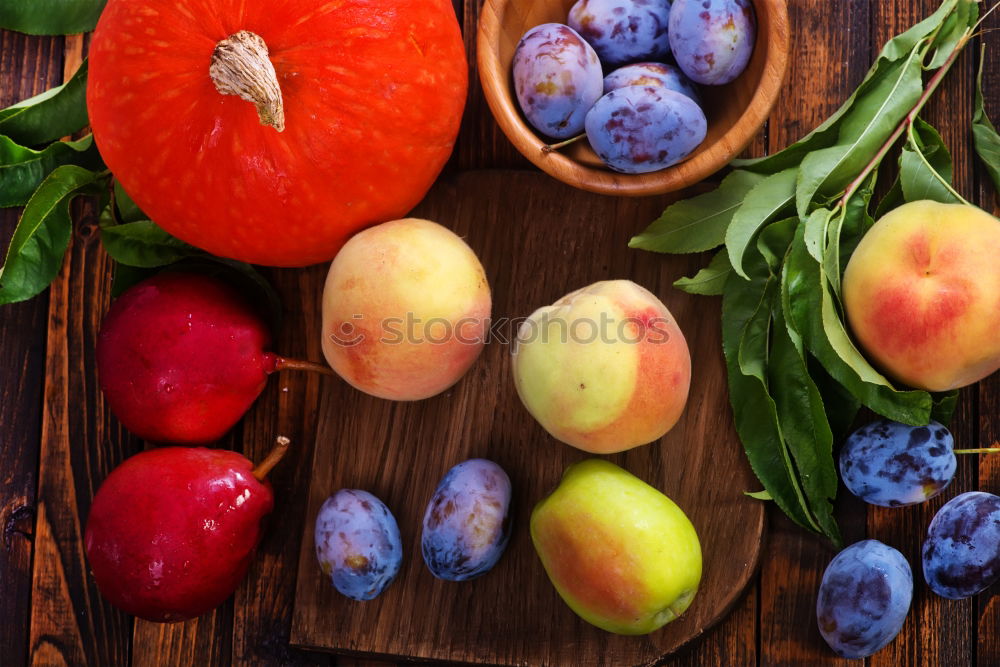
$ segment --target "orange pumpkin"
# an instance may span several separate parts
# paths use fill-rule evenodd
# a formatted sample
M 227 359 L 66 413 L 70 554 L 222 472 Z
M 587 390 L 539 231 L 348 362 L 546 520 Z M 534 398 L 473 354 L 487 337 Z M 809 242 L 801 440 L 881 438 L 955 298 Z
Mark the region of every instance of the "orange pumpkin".
M 451 3 L 446 0 L 109 0 L 91 41 L 87 103 L 95 139 L 107 164 L 138 205 L 167 232 L 214 254 L 264 265 L 302 266 L 330 259 L 354 230 L 403 215 L 423 197 L 450 155 L 458 130 L 467 90 L 467 67 L 461 35 Z

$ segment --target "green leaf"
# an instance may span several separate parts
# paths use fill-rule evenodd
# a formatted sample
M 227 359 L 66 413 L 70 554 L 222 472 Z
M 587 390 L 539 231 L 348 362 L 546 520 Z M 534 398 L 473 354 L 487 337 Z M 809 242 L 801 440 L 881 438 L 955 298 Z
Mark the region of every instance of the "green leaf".
M 773 174 L 798 165 L 811 152 L 834 145 L 837 141 L 841 123 L 848 113 L 854 111 L 859 102 L 878 82 L 882 81 L 890 67 L 899 60 L 909 55 L 917 45 L 937 30 L 958 5 L 958 0 L 946 0 L 933 14 L 886 43 L 875 62 L 857 88 L 841 107 L 816 128 L 798 141 L 779 152 L 766 157 L 734 160 L 731 164 L 735 168 L 751 170 L 758 173 Z
M 744 495 L 758 500 L 765 501 L 769 501 L 773 500 L 771 494 L 766 490 L 755 492 L 749 492 L 743 491 Z
M 101 239 L 106 251 L 115 261 L 129 266 L 141 268 L 152 268 L 167 265 L 202 252 L 192 246 L 170 235 L 150 220 L 142 220 L 121 224 L 107 224 L 107 218 L 102 216 Z
M 28 146 L 44 144 L 77 132 L 88 124 L 88 119 L 85 98 L 88 65 L 86 60 L 70 80 L 62 85 L 0 111 L 0 135 L 5 135 L 18 144 Z M 38 0 L 0 0 L 9 3 L 31 5 Z
M 719 250 L 714 256 L 707 267 L 703 268 L 693 277 L 684 277 L 677 280 L 673 283 L 675 287 L 687 293 L 699 295 L 721 295 L 727 279 L 732 271 L 726 250 Z
M 775 402 L 780 427 L 792 456 L 809 509 L 824 534 L 839 545 L 840 535 L 833 514 L 832 502 L 837 490 L 837 474 L 832 455 L 833 437 L 819 390 L 810 376 L 802 342 L 796 333 L 787 327 L 784 321 L 780 301 L 776 300 L 772 307 L 774 325 L 768 367 L 768 388 Z
M 900 160 L 900 183 L 905 200 L 909 202 L 928 199 L 944 203 L 966 203 L 951 186 L 953 168 L 951 156 L 942 138 L 934 127 L 918 118 L 910 126 L 907 133 L 907 142 L 903 149 Z
M 891 60 L 897 60 L 907 55 L 921 42 L 944 26 L 951 14 L 956 11 L 960 3 L 959 0 L 945 0 L 934 13 L 886 43 L 880 54 L 880 59 L 885 58 Z M 961 0 L 967 4 L 969 0 Z
M 959 395 L 958 389 L 947 392 L 939 393 L 933 395 L 933 405 L 930 418 L 948 427 L 952 419 L 956 408 Z
M 35 35 L 62 35 L 82 33 L 93 30 L 107 0 L 0 0 L 0 28 Z
M 55 142 L 40 151 L 21 146 L 5 136 L 0 136 L 0 207 L 24 206 L 40 183 L 59 165 L 71 164 L 98 171 L 103 170 L 104 166 L 93 140 L 93 135 L 88 135 L 77 141 Z
M 923 93 L 921 56 L 919 48 L 914 48 L 907 58 L 889 66 L 885 75 L 871 89 L 858 99 L 856 107 L 842 119 L 837 145 L 810 153 L 802 160 L 796 192 L 796 210 L 801 218 L 806 219 L 816 196 L 831 197 L 840 192 L 867 164 L 891 135 Z
M 827 234 L 831 219 L 834 217 L 834 212 L 827 209 L 820 208 L 813 211 L 807 218 L 804 226 L 803 239 L 806 249 L 813 258 L 820 262 L 825 249 Z
M 985 111 L 982 87 L 983 68 L 985 61 L 985 45 L 981 49 L 980 64 L 977 80 L 972 130 L 975 149 L 978 155 L 984 164 L 996 191 L 1000 196 L 1000 136 Z
M 26 300 L 40 293 L 52 282 L 61 267 L 72 229 L 69 206 L 75 196 L 98 193 L 106 180 L 106 175 L 71 165 L 63 165 L 54 170 L 38 188 L 29 201 L 14 232 L 3 266 L 0 270 L 0 305 Z
M 831 377 L 814 356 L 809 355 L 808 362 L 810 375 L 820 392 L 835 442 L 840 442 L 847 437 L 850 432 L 857 414 L 862 404 L 845 387 Z
M 757 240 L 757 247 L 772 274 L 779 275 L 781 266 L 784 261 L 789 245 L 794 236 L 795 230 L 799 223 L 797 216 L 769 224 L 762 230 Z
M 115 220 L 120 223 L 127 223 L 150 219 L 135 203 L 123 188 L 117 178 L 114 183 L 114 200 L 116 215 Z
M 764 225 L 787 209 L 793 200 L 796 180 L 796 170 L 792 168 L 768 177 L 758 183 L 751 189 L 734 215 L 725 236 L 725 241 L 731 265 L 736 273 L 744 278 L 748 277 L 743 267 L 743 259 L 747 248 Z
M 804 230 L 800 227 L 792 244 L 782 277 L 782 305 L 784 314 L 801 335 L 807 348 L 834 379 L 845 387 L 861 402 L 879 414 L 894 420 L 913 425 L 925 425 L 929 419 L 931 407 L 931 395 L 922 391 L 898 391 L 870 364 L 856 347 L 847 332 L 838 312 L 824 272 L 805 247 Z
M 628 247 L 666 253 L 691 253 L 705 251 L 721 245 L 734 214 L 751 188 L 762 180 L 763 176 L 743 171 L 732 171 L 715 190 L 689 199 L 682 200 L 670 206 L 643 232 L 630 240 Z
M 888 212 L 900 206 L 905 202 L 899 177 L 897 176 L 889 190 L 880 201 L 876 209 L 874 217 L 875 221 L 882 218 Z
M 975 0 L 960 0 L 957 4 L 954 11 L 948 16 L 931 45 L 934 50 L 934 55 L 927 69 L 932 70 L 940 68 L 956 48 L 965 35 L 973 29 L 979 16 L 979 8 Z
M 868 212 L 877 179 L 878 171 L 874 169 L 868 178 L 848 201 L 846 206 L 827 228 L 826 247 L 822 256 L 824 272 L 834 294 L 839 298 L 841 289 L 841 278 L 847 263 L 861 239 L 873 225 L 873 220 Z
M 778 422 L 775 404 L 767 392 L 766 381 L 763 375 L 746 375 L 740 368 L 741 355 L 757 354 L 761 357 L 759 365 L 763 366 L 766 355 L 766 337 L 757 333 L 752 336 L 762 348 L 751 351 L 746 332 L 766 330 L 771 317 L 770 302 L 774 297 L 777 285 L 775 279 L 744 281 L 733 275 L 727 282 L 723 299 L 723 347 L 726 360 L 730 401 L 733 409 L 734 422 L 752 469 L 776 503 L 793 521 L 810 530 L 818 530 L 818 526 L 810 515 L 793 469 L 790 455 L 784 442 Z

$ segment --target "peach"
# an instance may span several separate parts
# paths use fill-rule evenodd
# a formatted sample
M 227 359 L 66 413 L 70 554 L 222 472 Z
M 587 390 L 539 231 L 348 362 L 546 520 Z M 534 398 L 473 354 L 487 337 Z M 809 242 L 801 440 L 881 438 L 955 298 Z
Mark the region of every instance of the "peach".
M 843 279 L 843 302 L 851 330 L 870 360 L 898 382 L 930 391 L 946 391 L 971 384 L 1000 369 L 1000 221 L 974 206 L 920 201 L 903 205 L 881 218 L 864 236 L 848 263 Z
M 585 451 L 604 454 L 622 451 L 659 439 L 676 424 L 685 406 L 691 378 L 691 362 L 686 340 L 667 307 L 649 291 L 628 280 L 601 281 L 565 296 L 552 305 L 538 309 L 519 327 L 513 354 L 513 371 L 516 389 L 526 408 L 554 438 Z
M 702 551 L 696 530 L 684 512 L 664 494 L 618 466 L 602 459 L 589 459 L 568 467 L 558 488 L 534 508 L 529 522 L 532 541 L 549 578 L 564 601 L 583 619 L 605 630 L 620 634 L 646 634 L 677 618 L 689 607 L 698 589 L 702 573 Z
M 481 352 L 489 325 L 491 295 L 484 269 L 473 251 L 461 238 L 438 223 L 412 218 L 384 223 L 358 233 L 348 241 L 332 261 L 325 285 L 322 304 L 323 352 L 330 366 L 344 379 L 359 390 L 378 397 L 395 400 L 417 400 L 433 396 L 449 388 L 463 376 Z

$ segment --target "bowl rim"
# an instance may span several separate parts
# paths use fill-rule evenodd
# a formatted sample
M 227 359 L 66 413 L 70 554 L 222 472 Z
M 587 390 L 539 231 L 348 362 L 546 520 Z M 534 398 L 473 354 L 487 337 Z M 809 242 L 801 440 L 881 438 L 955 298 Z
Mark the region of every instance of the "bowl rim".
M 500 16 L 509 0 L 486 0 L 480 12 L 477 33 L 477 66 L 481 86 L 489 108 L 504 134 L 521 154 L 542 170 L 560 181 L 584 190 L 607 195 L 632 196 L 658 195 L 688 187 L 707 178 L 721 169 L 738 155 L 755 137 L 776 103 L 787 73 L 790 39 L 787 0 L 752 0 L 757 11 L 761 5 L 766 6 L 768 14 L 768 31 L 762 41 L 758 33 L 757 45 L 764 44 L 766 50 L 761 79 L 742 116 L 708 149 L 676 165 L 654 172 L 643 174 L 624 174 L 583 164 L 557 151 L 546 152 L 542 150 L 546 143 L 523 120 L 511 96 L 505 95 L 498 82 L 506 80 L 509 74 L 501 65 L 497 46 L 501 29 Z

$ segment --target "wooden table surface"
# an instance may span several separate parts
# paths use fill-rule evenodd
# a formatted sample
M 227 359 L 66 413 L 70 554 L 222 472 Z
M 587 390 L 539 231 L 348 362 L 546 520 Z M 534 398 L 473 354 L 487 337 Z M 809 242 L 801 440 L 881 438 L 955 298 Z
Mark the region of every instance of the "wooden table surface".
M 278 428 L 301 444 L 271 477 L 277 494 L 290 509 L 270 525 L 248 578 L 222 608 L 186 624 L 158 625 L 137 621 L 105 603 L 88 575 L 81 542 L 83 522 L 97 486 L 115 465 L 144 446 L 116 423 L 102 401 L 94 373 L 94 331 L 107 306 L 111 266 L 98 241 L 95 212 L 83 206 L 65 266 L 50 291 L 31 301 L 0 309 L 0 479 L 0 665 L 180 665 L 377 664 L 296 650 L 288 641 L 319 394 L 317 378 L 292 376 L 270 384 L 245 421 L 223 443 L 258 459 Z M 666 661 L 666 665 L 846 665 L 823 644 L 815 625 L 815 593 L 822 571 L 834 554 L 832 547 L 792 525 L 772 508 L 766 548 L 757 577 L 729 617 L 692 646 Z M 936 8 L 937 0 L 789 0 L 793 47 L 786 86 L 766 128 L 749 148 L 752 155 L 780 149 L 819 123 L 844 100 L 862 77 L 883 42 Z M 1000 602 L 994 596 L 997 585 L 971 600 L 947 601 L 927 592 L 917 566 L 914 604 L 898 639 L 867 661 L 872 666 L 939 665 L 948 667 L 1000 665 Z M 874 537 L 898 548 L 916 564 L 922 537 L 933 514 L 947 498 L 975 488 L 1000 493 L 1000 457 L 962 457 L 956 479 L 943 498 L 912 508 L 889 510 L 870 508 L 841 492 L 837 511 L 848 542 Z M 997 202 L 971 150 L 970 125 L 979 39 L 962 57 L 924 116 L 942 132 L 954 155 L 956 187 L 969 199 L 996 213 Z M 86 47 L 85 37 L 32 37 L 0 31 L 0 108 L 44 90 L 71 75 Z M 479 2 L 456 2 L 469 53 L 472 86 L 461 134 L 449 169 L 531 168 L 496 128 L 475 78 L 474 45 Z M 962 447 L 986 446 L 1000 439 L 1000 374 L 963 391 L 953 429 Z M 989 115 L 1000 120 L 1000 39 L 993 32 L 985 86 Z M 307 349 L 298 327 L 287 323 L 276 346 L 285 354 L 317 358 L 318 350 Z M 316 288 L 313 280 L 294 270 L 267 272 L 282 294 Z M 16 223 L 17 210 L 0 210 L 0 245 L 5 246 Z

